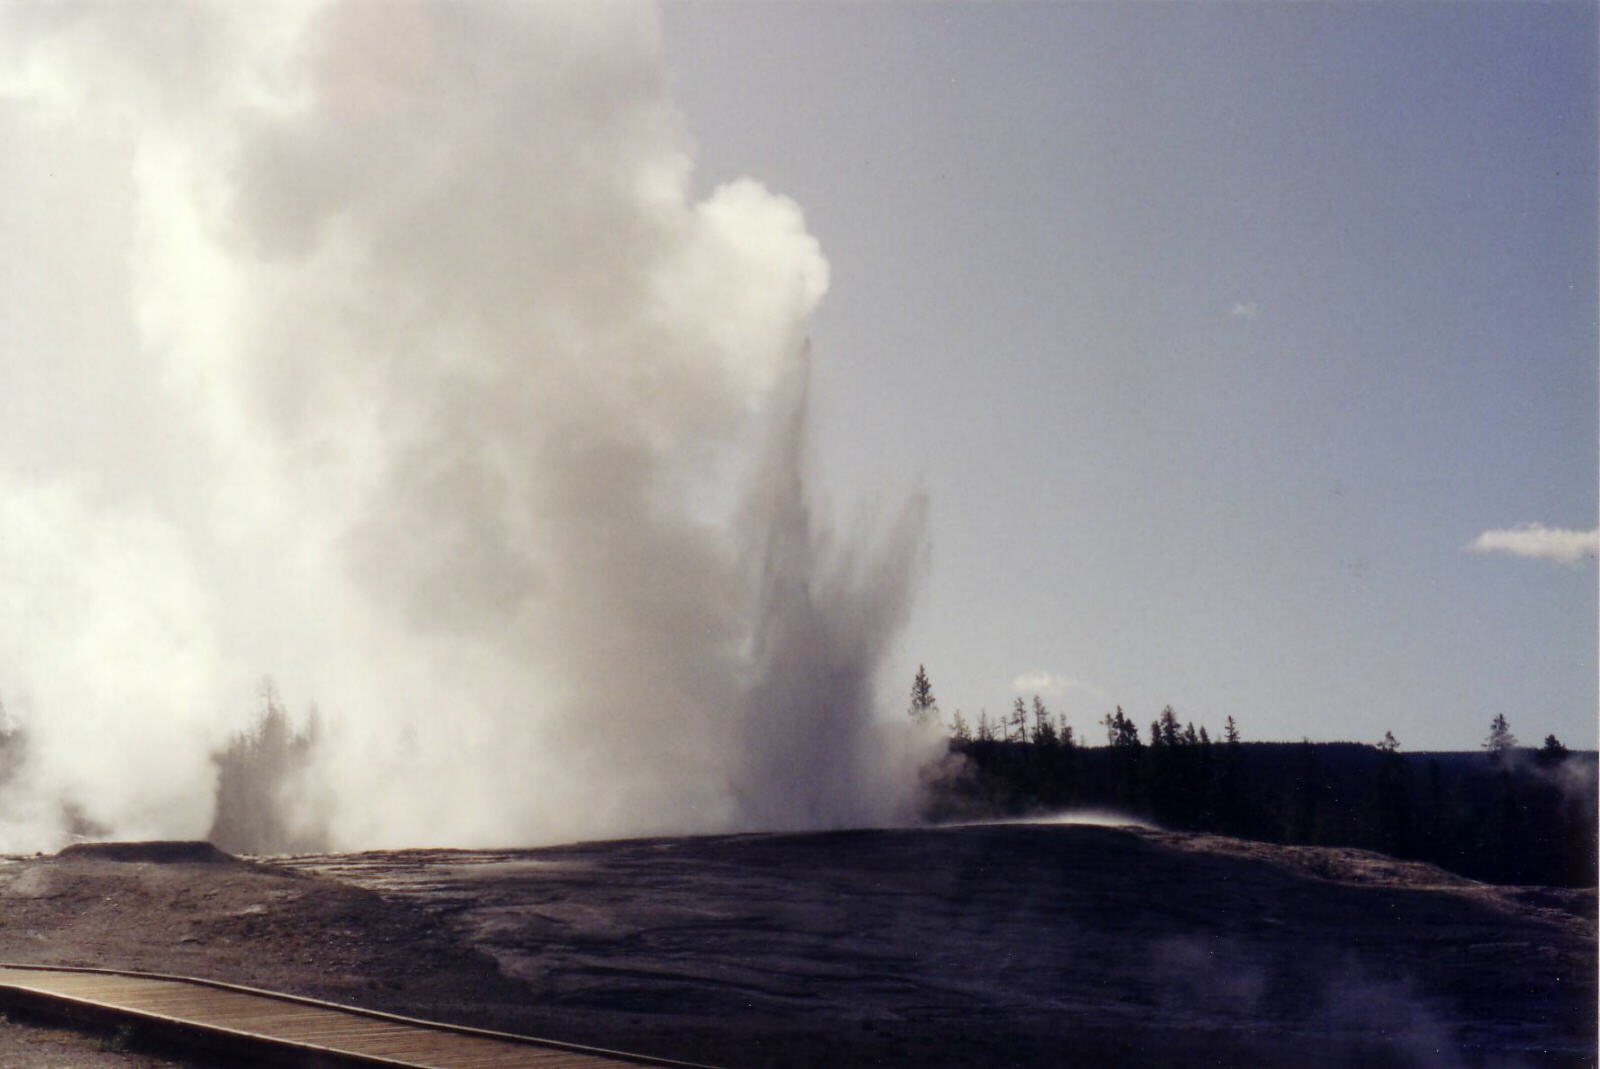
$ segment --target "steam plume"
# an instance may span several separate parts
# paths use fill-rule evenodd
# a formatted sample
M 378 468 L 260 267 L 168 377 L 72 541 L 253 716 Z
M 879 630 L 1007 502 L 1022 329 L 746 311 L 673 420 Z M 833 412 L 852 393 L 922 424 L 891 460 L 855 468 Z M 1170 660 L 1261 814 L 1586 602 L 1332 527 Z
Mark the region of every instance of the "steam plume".
M 35 282 L 8 280 L 1 361 L 13 400 L 0 445 L 0 695 L 27 740 L 26 760 L 0 790 L 0 849 L 59 843 L 70 811 L 118 836 L 201 835 L 209 825 L 215 754 L 251 714 L 260 675 L 274 674 L 290 703 L 316 700 L 326 716 L 317 774 L 337 845 L 522 842 L 655 831 L 879 821 L 903 815 L 929 745 L 872 720 L 874 670 L 905 613 L 922 545 L 919 500 L 873 539 L 837 540 L 814 520 L 805 480 L 805 322 L 827 288 L 827 265 L 796 204 L 744 179 L 694 200 L 690 138 L 666 94 L 653 13 L 637 6 L 359 3 L 31 6 L 0 12 L 0 71 L 12 188 L 34 190 L 33 205 L 1 216 Z

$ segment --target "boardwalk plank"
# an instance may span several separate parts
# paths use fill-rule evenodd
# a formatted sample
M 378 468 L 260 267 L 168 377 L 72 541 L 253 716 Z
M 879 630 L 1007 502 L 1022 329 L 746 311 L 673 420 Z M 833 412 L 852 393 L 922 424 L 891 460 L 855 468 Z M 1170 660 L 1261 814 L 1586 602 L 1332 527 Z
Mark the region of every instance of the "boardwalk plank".
M 483 1033 L 284 996 L 186 979 L 68 970 L 20 968 L 0 965 L 0 993 L 27 991 L 55 1000 L 69 1000 L 105 1011 L 160 1019 L 202 1029 L 222 1038 L 248 1036 L 286 1048 L 327 1051 L 375 1059 L 381 1064 L 438 1069 L 589 1069 L 670 1063 L 566 1048 L 540 1040 Z

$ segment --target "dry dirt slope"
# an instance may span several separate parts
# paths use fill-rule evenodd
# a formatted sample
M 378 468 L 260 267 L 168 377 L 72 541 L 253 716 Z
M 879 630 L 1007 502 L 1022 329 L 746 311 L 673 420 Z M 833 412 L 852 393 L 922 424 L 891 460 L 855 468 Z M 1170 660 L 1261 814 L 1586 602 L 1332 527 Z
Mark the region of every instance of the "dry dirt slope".
M 1596 1007 L 1594 892 L 1491 888 L 1360 852 L 1286 848 L 1134 829 L 1013 825 L 651 840 L 499 852 L 413 851 L 245 862 L 195 857 L 126 861 L 89 853 L 0 864 L 0 960 L 113 966 L 204 975 L 404 1012 L 727 1065 L 1097 1065 L 1101 1064 L 1490 1065 L 1594 1064 Z

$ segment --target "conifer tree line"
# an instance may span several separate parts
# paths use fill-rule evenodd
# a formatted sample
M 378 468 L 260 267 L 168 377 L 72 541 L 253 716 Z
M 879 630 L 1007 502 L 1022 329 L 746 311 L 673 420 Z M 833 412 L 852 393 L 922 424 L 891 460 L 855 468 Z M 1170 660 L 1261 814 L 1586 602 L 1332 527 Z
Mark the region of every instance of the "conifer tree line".
M 1090 744 L 1037 696 L 1016 698 L 1008 714 L 992 717 L 982 710 L 974 724 L 958 709 L 948 718 L 949 750 L 961 760 L 932 790 L 927 815 L 934 820 L 1021 816 L 1075 809 L 1107 809 L 1176 830 L 1212 832 L 1279 843 L 1358 847 L 1431 863 L 1473 878 L 1505 883 L 1592 886 L 1596 883 L 1595 753 L 1572 753 L 1552 734 L 1537 748 L 1520 747 L 1504 713 L 1494 716 L 1479 751 L 1472 753 L 1405 753 L 1392 731 L 1373 743 L 1245 742 L 1233 715 L 1224 720 L 1220 739 L 1167 706 L 1144 728 L 1119 706 L 1099 719 L 1104 744 Z M 925 666 L 913 686 L 912 713 L 922 722 L 942 722 Z

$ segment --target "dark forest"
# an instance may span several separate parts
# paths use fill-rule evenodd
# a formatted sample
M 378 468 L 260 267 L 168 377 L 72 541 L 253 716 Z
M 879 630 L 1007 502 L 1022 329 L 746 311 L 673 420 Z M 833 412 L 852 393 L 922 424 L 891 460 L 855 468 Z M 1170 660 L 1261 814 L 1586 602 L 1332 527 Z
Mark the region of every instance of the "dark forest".
M 1106 745 L 1085 746 L 1035 698 L 1031 712 L 1019 698 L 1010 718 L 991 724 L 985 715 L 975 735 L 956 714 L 950 770 L 931 786 L 929 818 L 934 820 L 995 819 L 1077 810 L 1105 810 L 1169 828 L 1290 844 L 1365 848 L 1403 859 L 1425 861 L 1470 878 L 1499 883 L 1592 887 L 1596 882 L 1596 754 L 1570 751 L 1551 735 L 1539 749 L 1518 747 L 1503 716 L 1494 718 L 1482 751 L 1402 753 L 1392 735 L 1374 745 L 1350 742 L 1244 742 L 1230 717 L 1220 740 L 1179 721 L 1170 706 L 1143 733 L 1120 708 L 1103 719 Z M 913 716 L 920 715 L 913 687 Z

